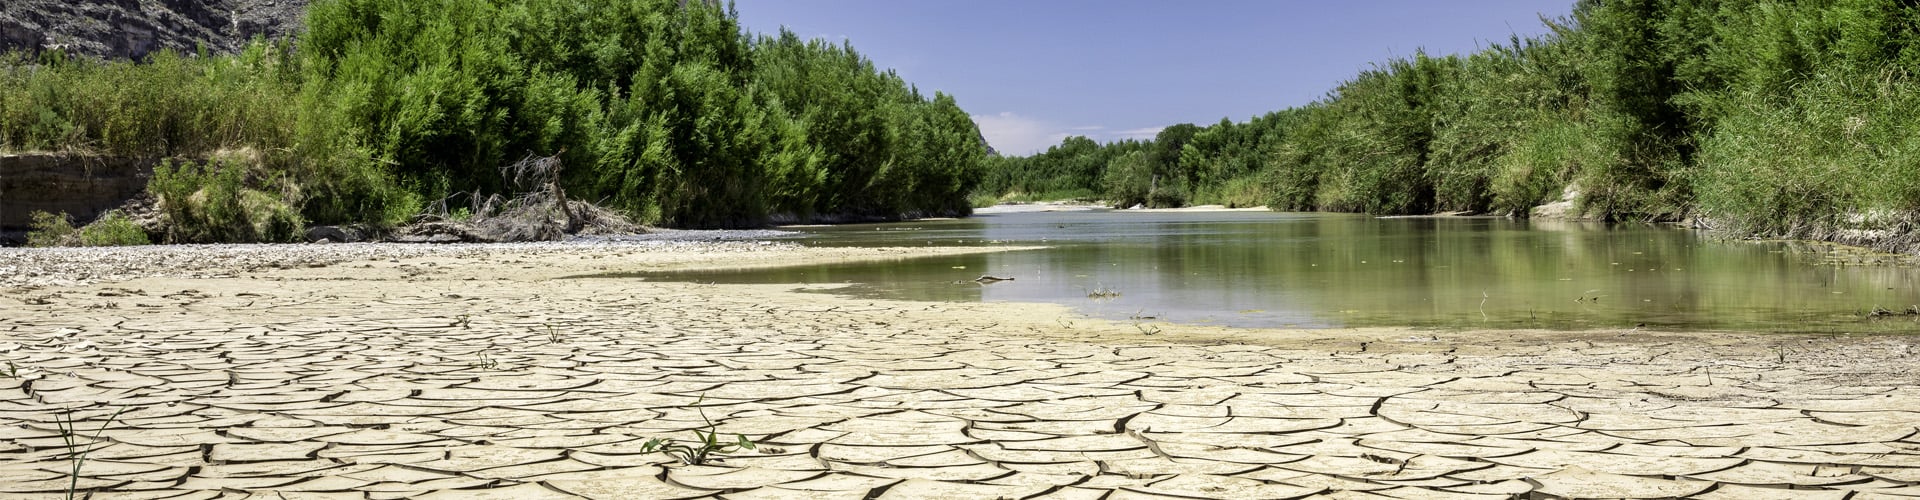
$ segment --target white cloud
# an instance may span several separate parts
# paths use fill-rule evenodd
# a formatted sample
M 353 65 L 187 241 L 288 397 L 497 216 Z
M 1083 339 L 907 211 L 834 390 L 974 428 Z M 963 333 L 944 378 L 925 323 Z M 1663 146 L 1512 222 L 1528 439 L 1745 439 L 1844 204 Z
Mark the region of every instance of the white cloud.
M 1020 116 L 1012 112 L 1002 112 L 997 114 L 987 115 L 973 115 L 973 119 L 990 145 L 1003 154 L 1014 156 L 1022 156 L 1040 152 L 1051 146 L 1056 145 L 1071 134 L 1065 132 L 1057 125 L 1037 119 Z
M 1156 137 L 1165 127 L 1151 127 L 1123 130 L 1112 132 L 1111 136 L 1116 139 L 1125 139 L 1150 140 Z

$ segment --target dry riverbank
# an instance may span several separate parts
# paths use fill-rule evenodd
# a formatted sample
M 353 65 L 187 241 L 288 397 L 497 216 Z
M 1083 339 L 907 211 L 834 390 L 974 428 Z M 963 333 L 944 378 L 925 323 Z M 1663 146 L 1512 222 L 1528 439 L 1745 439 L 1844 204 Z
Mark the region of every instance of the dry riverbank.
M 816 249 L 777 242 L 677 242 L 455 246 L 348 245 L 181 247 L 98 250 L 0 249 L 0 357 L 18 370 L 0 377 L 0 495 L 47 496 L 65 491 L 70 466 L 55 419 L 76 414 L 87 431 L 125 407 L 82 468 L 80 486 L 138 498 L 210 498 L 237 492 L 319 493 L 342 497 L 885 498 L 1419 497 L 1501 498 L 1531 493 L 1568 497 L 1856 498 L 1920 493 L 1920 377 L 1910 370 L 1914 339 L 1646 332 L 1454 332 L 1396 329 L 1277 331 L 1095 321 L 1052 305 L 890 302 L 797 292 L 793 286 L 710 285 L 567 277 L 607 272 L 905 257 L 996 249 Z M 713 464 L 689 467 L 639 449 L 648 437 L 690 438 L 707 420 L 762 444 Z

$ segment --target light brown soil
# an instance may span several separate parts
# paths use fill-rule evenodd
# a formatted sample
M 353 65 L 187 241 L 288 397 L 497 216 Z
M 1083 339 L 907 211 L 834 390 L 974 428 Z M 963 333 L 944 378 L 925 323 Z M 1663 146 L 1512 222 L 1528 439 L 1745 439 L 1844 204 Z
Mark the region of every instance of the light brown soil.
M 1920 399 L 1909 337 L 1823 337 L 1631 331 L 1246 330 L 1094 320 L 1048 304 L 887 302 L 796 291 L 793 286 L 712 285 L 566 277 L 605 272 L 902 257 L 982 249 L 822 249 L 745 244 L 428 252 L 378 260 L 309 259 L 322 267 L 273 264 L 194 277 L 156 272 L 126 281 L 0 289 L 0 358 L 18 370 L 0 377 L 0 495 L 60 496 L 72 466 L 55 421 L 73 415 L 86 436 L 122 407 L 82 466 L 80 487 L 128 497 L 214 497 L 242 492 L 321 493 L 345 497 L 864 498 L 1077 498 L 1506 497 L 1532 494 L 1571 497 L 1857 498 L 1920 493 Z M 640 449 L 649 437 L 690 438 L 707 420 L 760 444 L 705 465 L 684 465 Z

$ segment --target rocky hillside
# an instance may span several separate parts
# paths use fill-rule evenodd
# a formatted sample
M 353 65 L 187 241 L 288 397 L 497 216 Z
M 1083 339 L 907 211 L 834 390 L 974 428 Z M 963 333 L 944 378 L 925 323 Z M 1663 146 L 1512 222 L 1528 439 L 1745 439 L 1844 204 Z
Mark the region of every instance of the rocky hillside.
M 306 0 L 6 0 L 0 3 L 0 51 L 19 50 L 34 52 L 62 48 L 70 53 L 115 58 L 140 58 L 167 47 L 189 53 L 203 45 L 212 52 L 234 52 L 255 35 L 278 39 L 299 30 Z

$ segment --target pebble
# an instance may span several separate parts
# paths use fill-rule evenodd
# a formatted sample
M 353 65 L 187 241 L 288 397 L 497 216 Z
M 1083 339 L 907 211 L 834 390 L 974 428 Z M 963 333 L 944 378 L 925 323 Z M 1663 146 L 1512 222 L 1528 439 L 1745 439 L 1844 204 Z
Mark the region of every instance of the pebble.
M 798 233 L 771 230 L 715 231 L 659 230 L 641 235 L 578 238 L 557 242 L 478 244 L 421 244 L 387 243 L 161 245 L 120 247 L 0 248 L 0 288 L 35 288 L 110 283 L 150 277 L 207 278 L 230 276 L 238 272 L 276 268 L 321 267 L 347 262 L 374 261 L 398 262 L 404 259 L 437 257 L 458 258 L 483 258 L 498 255 L 574 254 L 586 256 L 640 252 L 737 251 L 763 251 L 797 247 L 797 243 L 769 240 Z

